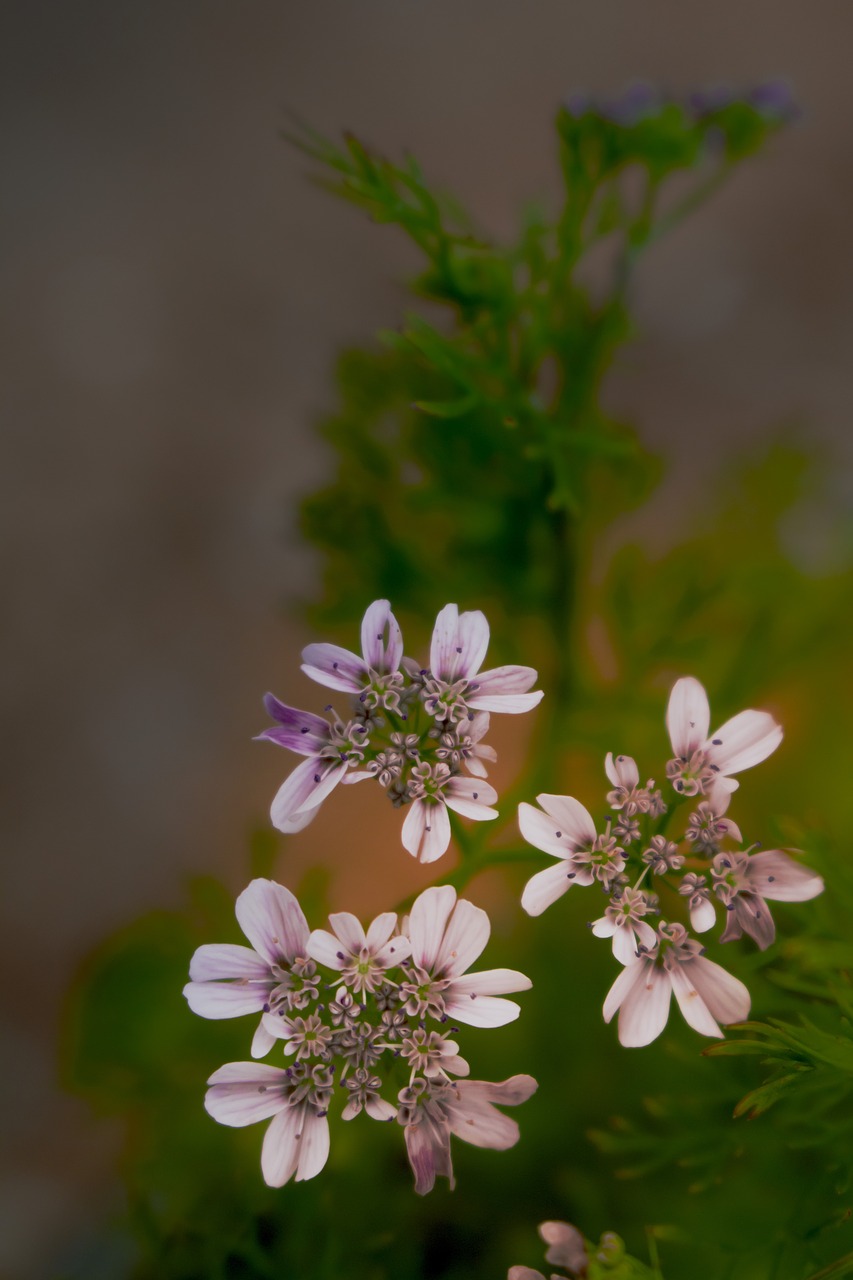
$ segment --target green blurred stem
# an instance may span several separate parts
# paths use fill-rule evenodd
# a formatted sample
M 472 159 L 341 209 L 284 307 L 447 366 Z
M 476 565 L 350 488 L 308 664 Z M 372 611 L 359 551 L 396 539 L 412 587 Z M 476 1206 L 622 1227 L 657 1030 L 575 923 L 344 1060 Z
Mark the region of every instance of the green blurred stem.
M 853 1252 L 851 1252 L 825 1267 L 808 1278 L 808 1280 L 829 1280 L 853 1274 Z

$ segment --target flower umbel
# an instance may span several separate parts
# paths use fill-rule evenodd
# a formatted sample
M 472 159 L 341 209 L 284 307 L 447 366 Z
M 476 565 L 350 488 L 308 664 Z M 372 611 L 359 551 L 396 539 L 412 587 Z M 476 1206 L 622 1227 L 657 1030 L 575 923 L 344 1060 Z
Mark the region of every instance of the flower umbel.
M 403 656 L 402 634 L 386 599 L 371 603 L 362 621 L 362 656 L 331 644 L 310 644 L 303 652 L 303 671 L 319 684 L 351 696 L 349 714 L 340 718 L 329 704 L 330 720 L 287 706 L 268 693 L 264 705 L 275 723 L 258 736 L 306 757 L 282 784 L 271 806 L 273 826 L 289 834 L 310 823 L 323 800 L 339 785 L 374 779 L 384 788 L 395 807 L 411 805 L 403 826 L 402 843 L 421 862 L 432 862 L 446 852 L 450 839 L 449 810 L 476 821 L 497 818 L 497 792 L 486 782 L 487 764 L 497 759 L 493 748 L 484 742 L 492 712 L 519 714 L 535 707 L 543 695 L 530 689 L 537 677 L 534 668 L 511 665 L 480 672 L 489 641 L 489 626 L 481 611 L 461 613 L 450 603 L 439 613 L 433 633 L 429 668 Z
M 329 1152 L 329 1110 L 336 1093 L 343 1097 L 342 1118 L 350 1121 L 362 1111 L 373 1120 L 398 1120 L 403 1130 L 419 1193 L 430 1189 L 438 1172 L 452 1178 L 449 1144 L 453 1132 L 472 1144 L 502 1150 L 518 1141 L 518 1127 L 493 1105 L 517 1105 L 535 1090 L 537 1082 L 524 1075 L 499 1084 L 458 1079 L 469 1074 L 468 1062 L 459 1053 L 456 1022 L 478 1027 L 498 1027 L 518 1017 L 519 1006 L 502 995 L 530 988 L 529 978 L 514 970 L 496 969 L 466 974 L 489 940 L 490 925 L 486 913 L 445 886 L 424 890 L 399 928 L 395 913 L 381 913 L 366 930 L 350 912 L 330 915 L 331 930 L 310 930 L 294 896 L 275 881 L 253 880 L 237 901 L 238 919 L 255 949 L 225 944 L 200 947 L 191 961 L 192 980 L 184 989 L 191 1008 L 207 1017 L 226 1017 L 261 1011 L 262 1017 L 251 1051 L 261 1057 L 283 1040 L 284 1067 L 254 1062 L 229 1063 L 211 1076 L 205 1106 L 222 1123 L 239 1127 L 271 1118 L 262 1148 L 262 1173 L 271 1186 L 311 1178 L 322 1170 Z

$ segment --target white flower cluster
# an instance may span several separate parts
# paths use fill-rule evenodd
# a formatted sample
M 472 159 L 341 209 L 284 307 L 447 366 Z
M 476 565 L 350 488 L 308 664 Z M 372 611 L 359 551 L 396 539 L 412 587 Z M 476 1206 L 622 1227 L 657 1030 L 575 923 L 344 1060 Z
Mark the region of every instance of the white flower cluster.
M 497 793 L 486 779 L 486 763 L 496 760 L 495 750 L 483 742 L 492 712 L 518 714 L 530 710 L 542 699 L 542 691 L 529 692 L 538 675 L 532 667 L 511 665 L 480 672 L 491 635 L 486 617 L 479 611 L 461 613 L 450 603 L 436 617 L 428 668 L 403 655 L 402 633 L 386 599 L 370 604 L 361 625 L 362 656 L 328 643 L 310 644 L 303 652 L 303 672 L 320 684 L 351 697 L 348 716 L 325 718 L 287 706 L 268 693 L 264 703 L 275 724 L 258 736 L 307 757 L 284 782 L 271 805 L 272 823 L 283 832 L 298 832 L 314 818 L 321 803 L 336 786 L 375 778 L 395 806 L 410 806 L 401 832 L 404 848 L 423 863 L 434 861 L 447 851 L 450 839 L 449 809 L 474 820 L 494 819 Z
M 518 1105 L 536 1090 L 536 1081 L 521 1074 L 500 1083 L 468 1080 L 469 1068 L 452 1036 L 459 1026 L 498 1027 L 517 1018 L 520 1006 L 502 996 L 531 987 L 524 974 L 504 968 L 467 974 L 489 940 L 489 916 L 445 885 L 422 892 L 399 927 L 396 913 L 382 913 L 365 931 L 353 914 L 330 915 L 331 930 L 311 930 L 291 891 L 271 880 L 255 879 L 237 899 L 235 914 L 252 947 L 225 943 L 201 946 L 193 957 L 184 993 L 194 1013 L 213 1019 L 260 1013 L 251 1049 L 254 1058 L 264 1057 L 283 1041 L 285 1067 L 255 1061 L 229 1063 L 211 1075 L 205 1105 L 216 1121 L 236 1127 L 271 1118 L 263 1143 L 261 1171 L 270 1186 L 312 1178 L 324 1168 L 329 1152 L 329 1111 L 336 1093 L 343 1102 L 342 1119 L 351 1120 L 362 1111 L 375 1120 L 400 1123 L 419 1193 L 430 1191 L 438 1174 L 454 1182 L 449 1144 L 452 1133 L 477 1146 L 505 1150 L 518 1140 L 518 1126 L 494 1105 Z M 396 1102 L 386 1093 L 396 1077 Z
M 817 896 L 823 890 L 823 879 L 780 849 L 755 853 L 745 847 L 739 827 L 726 815 L 732 794 L 739 784 L 733 775 L 766 759 L 782 740 L 782 729 L 766 711 L 741 711 L 711 735 L 709 703 L 702 685 L 692 677 L 680 679 L 672 689 L 666 718 L 674 755 L 665 768 L 674 791 L 669 810 L 652 780 L 642 787 L 636 761 L 624 755 L 606 757 L 605 770 L 612 787 L 606 797 L 612 813 L 600 835 L 587 809 L 571 796 L 538 795 L 539 807 L 519 805 L 519 826 L 525 839 L 558 861 L 530 879 L 521 902 L 528 914 L 538 915 L 573 885 L 599 884 L 610 899 L 603 915 L 590 925 L 596 936 L 611 938 L 614 956 L 624 967 L 607 996 L 603 1012 L 607 1022 L 619 1011 L 618 1034 L 623 1046 L 643 1046 L 654 1040 L 665 1027 L 673 993 L 687 1023 L 701 1034 L 721 1037 L 720 1025 L 744 1020 L 749 1013 L 750 997 L 745 985 L 703 955 L 703 948 L 683 924 L 659 918 L 685 901 L 692 931 L 703 934 L 715 926 L 718 906 L 724 910 L 723 943 L 747 934 L 764 950 L 775 938 L 775 926 L 766 900 L 801 901 Z M 668 825 L 676 810 L 687 798 L 697 801 L 678 840 L 669 838 Z

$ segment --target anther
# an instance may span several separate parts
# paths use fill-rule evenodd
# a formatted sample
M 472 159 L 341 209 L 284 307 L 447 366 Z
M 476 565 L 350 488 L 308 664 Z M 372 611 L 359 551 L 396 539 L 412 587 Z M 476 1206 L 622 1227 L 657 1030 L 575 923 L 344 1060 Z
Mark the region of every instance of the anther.
M 718 738 L 719 739 L 716 739 L 712 740 L 712 745 L 722 745 L 723 740 Z
M 309 730 L 308 726 L 303 726 L 300 731 L 303 735 L 309 732 Z

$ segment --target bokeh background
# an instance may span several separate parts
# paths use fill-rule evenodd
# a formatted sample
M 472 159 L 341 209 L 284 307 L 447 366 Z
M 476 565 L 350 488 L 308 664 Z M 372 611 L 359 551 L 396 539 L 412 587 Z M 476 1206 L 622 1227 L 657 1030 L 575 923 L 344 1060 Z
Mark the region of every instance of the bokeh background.
M 848 69 L 853 13 L 843 0 L 812 7 L 787 0 L 668 4 L 657 0 L 316 0 L 312 3 L 11 3 L 3 8 L 0 144 L 2 315 L 3 700 L 4 706 L 2 955 L 4 963 L 0 1275 L 29 1280 L 70 1267 L 123 1202 L 116 1170 L 122 1124 L 101 1119 L 60 1087 L 56 1063 L 60 1010 L 74 974 L 103 937 L 149 907 L 180 907 L 188 872 L 212 872 L 236 893 L 246 880 L 246 846 L 287 766 L 278 754 L 250 741 L 264 722 L 259 696 L 269 687 L 298 705 L 310 695 L 296 662 L 308 635 L 298 604 L 317 595 L 318 558 L 298 537 L 296 502 L 328 477 L 332 461 L 311 428 L 335 404 L 330 374 L 336 351 L 398 321 L 405 304 L 399 281 L 417 265 L 410 247 L 308 184 L 305 162 L 279 139 L 291 109 L 329 134 L 348 127 L 394 156 L 409 148 L 436 182 L 458 193 L 492 234 L 508 234 L 524 201 L 557 199 L 552 117 L 561 97 L 578 88 L 609 94 L 639 78 L 676 90 L 784 76 L 795 88 L 805 114 L 700 213 L 646 258 L 635 295 L 640 332 L 608 384 L 607 398 L 671 464 L 653 503 L 611 529 L 609 548 L 637 540 L 658 556 L 721 500 L 717 480 L 735 456 L 788 434 L 829 459 L 821 488 L 787 517 L 780 535 L 793 564 L 814 578 L 843 569 L 849 549 L 836 531 L 853 486 L 853 254 L 853 84 Z M 369 913 L 428 880 L 405 856 L 383 859 L 383 902 L 365 869 L 392 823 L 382 815 L 377 836 L 341 802 L 283 851 L 275 873 L 290 884 L 319 860 L 332 864 L 331 905 Z

